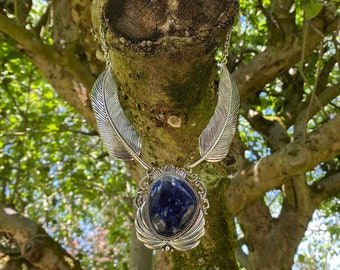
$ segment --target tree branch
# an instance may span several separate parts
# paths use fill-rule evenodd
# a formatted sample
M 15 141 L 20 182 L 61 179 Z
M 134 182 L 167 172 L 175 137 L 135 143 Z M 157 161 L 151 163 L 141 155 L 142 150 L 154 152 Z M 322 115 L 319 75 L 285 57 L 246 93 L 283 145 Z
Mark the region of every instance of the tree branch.
M 312 96 L 308 99 L 309 100 L 302 105 L 304 105 L 304 109 L 300 110 L 299 114 L 296 117 L 295 122 L 295 126 L 294 137 L 296 138 L 300 136 L 304 136 L 306 128 L 308 121 L 326 105 L 330 103 L 330 101 L 337 97 L 340 93 L 340 83 L 337 84 L 329 87 L 327 87 L 318 97 L 314 96 Z M 290 124 L 294 124 L 291 121 Z M 315 99 L 316 101 L 313 100 Z
M 44 44 L 39 37 L 32 32 L 16 24 L 11 20 L 4 15 L 5 14 L 0 13 L 0 31 L 10 36 L 16 41 L 21 44 L 24 50 L 35 60 L 42 60 L 49 63 L 61 65 L 61 66 L 72 74 L 78 82 L 82 82 L 82 83 L 87 89 L 91 89 L 95 79 L 86 67 L 76 59 L 76 56 L 71 54 L 63 55 L 63 52 L 59 52 L 56 47 L 49 45 Z
M 34 29 L 33 27 L 35 33 L 40 36 L 41 32 L 41 31 L 46 24 L 47 24 L 50 12 L 50 6 L 49 4 L 45 11 L 42 15 L 37 23 L 34 27 Z
M 340 170 L 337 170 L 336 172 L 332 174 L 327 176 L 316 182 L 311 186 L 312 188 L 313 193 L 312 197 L 321 201 L 322 200 L 328 197 L 334 196 L 340 194 Z
M 292 106 L 286 110 L 285 109 L 284 115 L 285 127 L 289 127 L 295 123 L 300 116 L 299 115 L 305 114 L 309 113 L 309 119 L 311 118 L 318 112 L 322 109 L 321 107 L 325 106 L 328 104 L 335 98 L 340 94 L 340 83 L 324 88 L 321 93 L 317 96 L 314 98 L 318 100 L 318 102 L 314 102 L 312 103 L 310 108 L 309 109 L 308 104 L 310 104 L 310 99 L 301 102 L 295 106 L 294 111 L 291 110 Z M 318 89 L 317 92 L 319 91 Z
M 95 79 L 86 63 L 82 63 L 77 57 L 76 52 L 64 50 L 59 51 L 55 46 L 47 45 L 42 42 L 39 36 L 28 30 L 18 25 L 0 12 L 0 31 L 6 34 L 20 44 L 17 46 L 24 50 L 33 60 L 61 97 L 70 105 L 91 124 L 95 127 L 96 126 L 93 112 L 90 108 L 90 102 L 88 97 Z
M 273 219 L 271 215 L 268 207 L 265 203 L 263 198 L 259 198 L 251 205 L 242 211 L 237 217 L 237 219 L 240 224 L 245 235 L 245 239 L 248 247 L 250 250 L 254 249 L 259 239 L 266 237 L 266 236 L 270 230 Z
M 22 45 L 24 49 L 28 51 L 31 56 L 36 55 L 50 62 L 55 63 L 61 63 L 61 56 L 52 46 L 46 45 L 41 42 L 40 38 L 24 28 L 18 25 L 13 21 L 8 18 L 2 13 L 0 13 L 0 31 L 6 34 Z
M 301 61 L 301 65 L 299 68 L 299 72 L 301 73 L 302 77 L 304 80 L 307 87 L 312 91 L 310 96 L 310 100 L 306 109 L 307 109 L 306 113 L 302 114 L 300 113 L 297 118 L 294 128 L 294 138 L 302 137 L 304 138 L 306 134 L 307 130 L 307 124 L 310 118 L 311 118 L 310 114 L 311 108 L 314 102 L 317 103 L 318 107 L 322 110 L 323 108 L 316 98 L 316 94 L 318 82 L 320 77 L 323 52 L 323 39 L 320 44 L 320 49 L 319 49 L 317 65 L 314 85 L 312 87 L 308 80 L 303 71 L 301 66 L 304 66 L 303 59 Z
M 245 99 L 250 93 L 259 91 L 261 89 L 269 82 L 287 70 L 301 59 L 302 50 L 306 56 L 311 53 L 320 42 L 323 37 L 320 33 L 325 35 L 338 29 L 340 24 L 340 15 L 334 16 L 332 8 L 325 8 L 323 12 L 304 26 L 304 28 L 292 37 L 290 42 L 281 43 L 279 42 L 273 45 L 269 45 L 266 51 L 258 55 L 246 64 L 241 66 L 232 73 L 237 83 L 241 98 L 241 99 Z M 303 35 L 304 31 L 308 35 L 308 41 L 304 48 Z
M 286 19 L 293 20 L 294 18 L 294 16 L 292 16 L 290 11 L 291 7 L 294 3 L 294 0 L 288 0 L 284 1 L 280 0 L 272 0 L 271 3 L 271 13 L 277 18 L 281 20 L 288 20 Z M 290 22 L 293 23 L 293 21 Z
M 242 105 L 243 108 L 248 109 L 248 113 L 243 115 L 253 128 L 261 134 L 269 147 L 274 151 L 283 145 L 289 142 L 289 138 L 287 134 L 286 129 L 283 124 L 279 117 L 266 117 L 260 112 L 256 111 L 252 111 L 243 104 Z
M 284 1 L 278 0 L 272 0 L 271 2 L 270 13 L 271 21 L 276 23 L 270 24 L 271 28 L 271 32 L 270 43 L 272 44 L 285 43 L 287 44 L 291 42 L 294 37 L 291 33 L 294 33 L 295 26 L 295 12 L 290 12 L 291 7 L 295 0 L 288 0 Z
M 0 203 L 0 232 L 6 233 L 11 239 L 15 241 L 20 249 L 21 254 L 27 261 L 35 266 L 45 270 L 74 270 L 81 269 L 80 263 L 71 256 L 56 242 L 35 222 L 19 214 L 13 209 L 8 207 L 2 203 Z
M 333 56 L 326 61 L 325 62 L 321 72 L 320 75 L 318 82 L 316 86 L 316 94 L 318 95 L 326 88 L 330 74 L 332 71 L 336 63 L 337 63 L 336 58 L 337 57 Z M 340 84 L 339 87 L 340 89 Z M 340 80 L 339 81 L 340 83 Z
M 337 130 L 340 125 L 340 115 L 337 115 L 335 118 L 329 121 L 320 128 L 307 136 L 306 141 L 298 141 L 288 144 L 280 150 L 262 159 L 256 164 L 245 170 L 232 181 L 226 193 L 228 199 L 227 203 L 230 211 L 234 215 L 246 207 L 249 203 L 254 201 L 261 196 L 267 191 L 273 188 L 280 186 L 287 181 L 290 177 L 298 175 L 311 169 L 321 162 L 325 161 L 336 155 L 340 152 L 340 137 Z
M 285 211 L 286 208 L 291 209 L 308 209 L 308 206 L 310 206 L 310 197 L 309 186 L 308 188 L 306 177 L 304 173 L 301 174 L 293 177 L 292 176 L 289 180 L 282 188 L 284 196 L 283 204 L 281 214 Z

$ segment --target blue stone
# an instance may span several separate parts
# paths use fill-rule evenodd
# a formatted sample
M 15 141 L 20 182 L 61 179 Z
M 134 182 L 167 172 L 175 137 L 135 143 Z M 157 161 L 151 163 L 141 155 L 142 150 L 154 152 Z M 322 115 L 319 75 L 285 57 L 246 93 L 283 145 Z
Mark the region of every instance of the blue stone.
M 168 175 L 159 176 L 154 182 L 151 188 L 149 198 L 149 215 L 151 224 L 157 233 L 166 237 L 171 237 L 185 229 L 194 216 L 198 205 L 197 199 L 193 191 L 185 181 L 178 176 Z

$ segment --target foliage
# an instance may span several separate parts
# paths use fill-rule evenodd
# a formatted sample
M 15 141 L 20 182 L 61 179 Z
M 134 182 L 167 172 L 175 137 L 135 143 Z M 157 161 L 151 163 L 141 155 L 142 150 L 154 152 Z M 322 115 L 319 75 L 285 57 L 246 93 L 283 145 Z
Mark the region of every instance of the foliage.
M 261 158 L 271 154 L 272 150 L 261 127 L 253 125 L 252 117 L 258 115 L 265 121 L 278 121 L 286 127 L 288 136 L 291 140 L 294 135 L 294 127 L 293 122 L 287 121 L 287 108 L 289 104 L 289 99 L 293 98 L 292 91 L 297 91 L 296 84 L 292 90 L 292 83 L 299 83 L 303 102 L 311 103 L 310 99 L 317 91 L 321 91 L 318 87 L 321 80 L 325 80 L 324 87 L 339 84 L 340 79 L 339 64 L 339 58 L 335 59 L 339 52 L 339 42 L 333 34 L 325 37 L 319 47 L 307 58 L 301 61 L 270 83 L 266 85 L 264 89 L 246 100 L 241 108 L 241 114 L 239 120 L 239 131 L 241 140 L 245 143 L 245 157 L 252 163 L 257 161 Z M 339 221 L 339 211 L 335 207 L 339 202 L 339 197 L 333 197 L 323 202 L 315 213 L 296 255 L 294 269 L 334 269 L 339 266 L 340 255 L 339 236 L 340 230 L 338 225 Z M 270 1 L 240 1 L 240 22 L 234 29 L 230 60 L 240 65 L 245 63 L 254 58 L 257 54 L 266 49 L 270 25 L 270 18 L 266 10 L 270 6 Z M 333 117 L 340 112 L 340 97 L 338 96 L 330 102 L 322 106 L 316 114 L 308 121 L 308 132 L 316 129 L 324 122 Z M 303 20 L 310 19 L 319 14 L 325 2 L 312 0 L 296 1 L 290 12 L 295 12 L 298 21 L 302 26 Z M 306 173 L 308 183 L 310 184 L 328 175 L 339 169 L 339 156 Z M 283 200 L 281 189 L 268 191 L 264 199 L 270 210 L 273 217 L 279 217 Z M 242 231 L 239 229 L 239 238 L 243 237 Z M 327 66 L 331 69 L 326 73 Z
M 134 194 L 134 187 L 125 179 L 129 178 L 123 163 L 108 158 L 104 152 L 97 133 L 67 105 L 59 98 L 34 64 L 21 52 L 15 49 L 14 41 L 2 35 L 1 40 L 0 64 L 3 68 L 0 75 L 0 92 L 2 99 L 0 106 L 1 115 L 0 126 L 2 133 L 0 137 L 0 178 L 2 182 L 0 190 L 1 201 L 14 206 L 19 211 L 42 224 L 44 228 L 70 252 L 76 256 L 89 269 L 99 269 L 110 268 L 118 263 L 125 265 L 131 227 L 131 199 Z

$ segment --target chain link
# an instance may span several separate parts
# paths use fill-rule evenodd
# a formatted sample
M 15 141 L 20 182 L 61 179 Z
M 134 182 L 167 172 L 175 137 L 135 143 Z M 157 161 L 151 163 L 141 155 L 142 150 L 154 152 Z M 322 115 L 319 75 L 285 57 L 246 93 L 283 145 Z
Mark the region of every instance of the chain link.
M 105 27 L 101 24 L 99 27 L 100 36 L 100 40 L 101 48 L 104 54 L 104 58 L 106 63 L 106 67 L 112 69 L 113 67 L 110 60 L 109 52 L 109 48 L 106 41 L 105 34 Z
M 229 30 L 228 34 L 227 32 L 226 40 L 224 46 L 223 52 L 222 53 L 223 57 L 221 62 L 222 64 L 226 64 L 227 62 L 227 58 L 229 54 L 229 48 L 231 37 L 231 32 L 233 31 Z

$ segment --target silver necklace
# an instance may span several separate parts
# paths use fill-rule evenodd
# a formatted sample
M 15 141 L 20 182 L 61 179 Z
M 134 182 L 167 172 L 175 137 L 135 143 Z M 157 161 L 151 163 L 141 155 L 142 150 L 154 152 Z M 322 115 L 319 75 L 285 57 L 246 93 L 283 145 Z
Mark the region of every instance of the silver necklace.
M 110 156 L 124 160 L 130 160 L 135 159 L 146 171 L 146 176 L 141 180 L 135 201 L 137 208 L 137 214 L 135 222 L 137 237 L 148 248 L 155 249 L 187 251 L 197 246 L 205 231 L 205 217 L 209 205 L 206 195 L 206 184 L 196 175 L 190 171 L 204 160 L 210 162 L 218 162 L 226 157 L 235 132 L 239 105 L 239 95 L 236 84 L 231 78 L 226 66 L 227 53 L 230 37 L 229 32 L 224 50 L 224 57 L 221 64 L 221 75 L 218 88 L 218 99 L 215 111 L 208 124 L 199 137 L 199 145 L 200 157 L 197 161 L 182 168 L 178 168 L 173 165 L 169 165 L 159 168 L 152 167 L 141 158 L 142 141 L 137 132 L 127 119 L 119 102 L 118 95 L 118 89 L 110 67 L 105 70 L 98 78 L 95 83 L 92 92 L 91 100 L 97 123 L 99 133 Z

